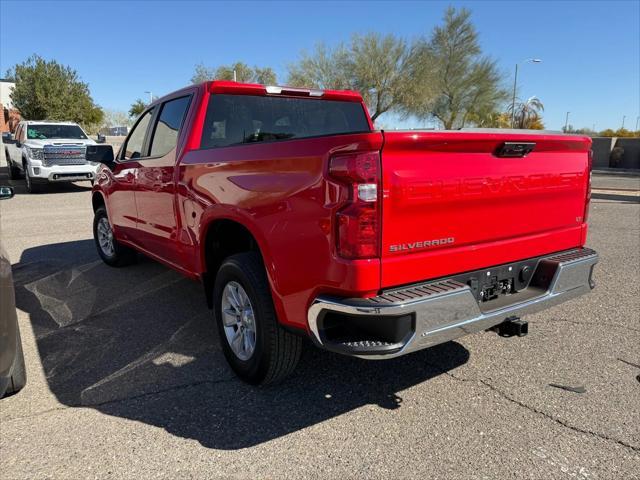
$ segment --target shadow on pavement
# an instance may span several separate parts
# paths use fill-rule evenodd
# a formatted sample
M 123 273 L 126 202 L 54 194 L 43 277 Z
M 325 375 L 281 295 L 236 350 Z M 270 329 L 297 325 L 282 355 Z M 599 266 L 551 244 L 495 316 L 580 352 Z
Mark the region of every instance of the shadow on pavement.
M 66 405 L 91 407 L 107 414 L 134 420 L 160 427 L 177 436 L 195 439 L 205 446 L 220 449 L 234 449 L 252 446 L 321 422 L 370 403 L 389 409 L 402 408 L 401 391 L 466 363 L 470 353 L 459 344 L 453 342 L 398 359 L 382 362 L 369 362 L 324 352 L 308 343 L 296 373 L 283 384 L 265 388 L 250 387 L 236 379 L 224 360 L 210 311 L 206 307 L 201 286 L 158 264 L 143 258 L 135 265 L 122 269 L 109 268 L 98 260 L 92 239 L 44 246 L 26 250 L 14 268 L 17 307 L 29 314 L 49 387 L 58 399 Z
M 615 194 L 601 193 L 592 193 L 592 199 L 607 200 L 616 201 L 622 203 L 640 203 L 640 196 L 628 195 Z
M 43 186 L 40 192 L 33 194 L 35 195 L 39 195 L 63 193 L 69 193 L 87 191 L 91 190 L 92 186 L 90 182 L 86 182 L 70 183 L 69 182 L 53 183 Z M 0 167 L 0 182 L 4 185 L 8 185 L 13 187 L 16 195 L 24 194 L 29 195 L 27 191 L 24 179 L 9 180 L 8 175 L 8 167 Z

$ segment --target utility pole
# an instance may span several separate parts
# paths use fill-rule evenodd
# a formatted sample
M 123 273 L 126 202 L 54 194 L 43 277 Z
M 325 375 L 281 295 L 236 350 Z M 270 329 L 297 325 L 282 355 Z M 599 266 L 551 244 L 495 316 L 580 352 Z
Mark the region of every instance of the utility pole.
M 625 123 L 626 115 L 623 115 L 622 122 L 622 123 L 621 129 L 625 129 L 624 128 Z
M 566 114 L 564 130 L 564 133 L 567 133 L 568 123 L 569 116 L 570 112 L 568 111 L 567 110 Z
M 518 63 L 516 63 L 515 68 L 514 84 L 513 88 L 512 109 L 511 124 L 512 128 L 515 128 L 515 105 L 517 85 L 518 69 Z M 536 58 L 531 58 L 522 61 L 521 63 L 541 63 L 543 60 Z
M 512 110 L 511 123 L 511 127 L 515 129 L 515 107 L 516 93 L 517 83 L 518 69 L 518 65 L 516 62 L 515 69 L 514 84 L 513 91 Z
M 640 116 L 638 116 L 636 120 L 636 124 L 635 131 L 638 131 L 639 129 Z

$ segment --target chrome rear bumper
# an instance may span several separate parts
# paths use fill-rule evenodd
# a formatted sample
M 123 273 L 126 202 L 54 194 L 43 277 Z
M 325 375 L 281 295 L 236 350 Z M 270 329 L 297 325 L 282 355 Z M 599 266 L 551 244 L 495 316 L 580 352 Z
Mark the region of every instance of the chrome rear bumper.
M 308 311 L 308 323 L 314 341 L 321 347 L 341 353 L 368 359 L 381 359 L 392 358 L 449 341 L 464 335 L 488 329 L 503 322 L 510 317 L 518 317 L 545 309 L 589 292 L 594 286 L 591 278 L 594 265 L 598 262 L 598 255 L 594 250 L 583 248 L 543 257 L 538 262 L 535 272 L 542 272 L 548 279 L 535 295 L 529 295 L 526 300 L 491 310 L 484 310 L 491 303 L 479 304 L 468 285 L 449 279 L 410 286 L 368 299 L 344 299 L 322 296 L 317 298 Z M 413 316 L 412 329 L 401 341 L 395 343 L 370 341 L 348 342 L 337 345 L 323 338 L 322 317 L 328 313 L 347 316 L 386 317 L 397 317 L 409 315 Z

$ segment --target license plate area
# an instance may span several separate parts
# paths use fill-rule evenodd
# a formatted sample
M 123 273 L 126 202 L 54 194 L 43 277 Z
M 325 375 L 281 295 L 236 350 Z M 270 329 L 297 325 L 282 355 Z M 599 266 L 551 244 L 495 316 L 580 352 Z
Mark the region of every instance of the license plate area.
M 483 285 L 479 292 L 479 302 L 485 302 L 490 301 L 498 298 L 502 295 L 510 295 L 516 292 L 514 285 L 514 277 L 510 277 L 501 279 L 497 276 L 492 276 L 489 281 L 489 282 Z
M 531 284 L 538 265 L 539 258 L 502 265 L 486 269 L 478 270 L 454 277 L 454 279 L 469 286 L 482 311 L 490 310 L 523 300 L 527 297 L 540 294 L 539 289 Z

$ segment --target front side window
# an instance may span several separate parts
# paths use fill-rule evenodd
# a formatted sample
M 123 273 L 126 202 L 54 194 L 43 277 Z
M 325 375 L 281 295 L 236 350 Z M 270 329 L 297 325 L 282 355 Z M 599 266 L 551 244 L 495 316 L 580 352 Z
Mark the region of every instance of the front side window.
M 190 97 L 188 96 L 168 101 L 163 106 L 157 121 L 152 139 L 150 156 L 163 156 L 167 154 L 175 148 L 177 144 L 178 134 L 189 105 Z
M 201 145 L 202 148 L 220 147 L 257 142 L 284 140 L 327 135 L 369 132 L 370 128 L 364 109 L 360 103 L 354 102 L 301 98 L 241 95 L 218 94 L 211 97 L 207 110 Z
M 151 119 L 153 110 L 149 110 L 142 116 L 137 124 L 134 128 L 126 144 L 124 151 L 124 159 L 129 160 L 139 158 L 143 156 L 143 148 L 145 136 Z
M 27 126 L 27 139 L 87 139 L 87 137 L 81 128 L 76 125 L 52 124 L 31 124 Z

